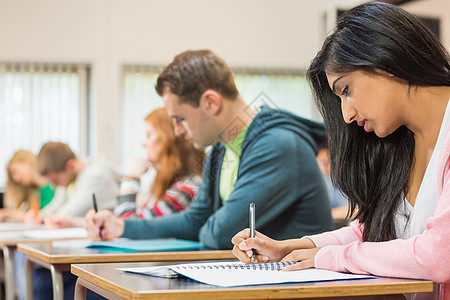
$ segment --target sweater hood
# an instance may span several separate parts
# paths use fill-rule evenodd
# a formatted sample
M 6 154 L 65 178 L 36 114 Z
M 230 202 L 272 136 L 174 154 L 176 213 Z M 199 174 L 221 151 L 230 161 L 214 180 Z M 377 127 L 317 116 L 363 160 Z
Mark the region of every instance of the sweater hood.
M 262 106 L 260 112 L 255 117 L 249 127 L 242 146 L 243 149 L 255 138 L 264 132 L 274 127 L 283 128 L 294 132 L 300 136 L 306 141 L 308 142 L 317 155 L 318 150 L 318 146 L 321 140 L 325 139 L 325 128 L 323 123 L 318 122 L 307 119 L 304 118 L 282 109 L 273 109 L 267 106 Z

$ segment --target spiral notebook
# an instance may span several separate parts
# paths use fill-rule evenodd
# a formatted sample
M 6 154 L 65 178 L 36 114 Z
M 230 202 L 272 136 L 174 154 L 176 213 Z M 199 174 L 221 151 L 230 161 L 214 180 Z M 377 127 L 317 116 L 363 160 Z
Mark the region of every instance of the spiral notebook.
M 310 269 L 295 271 L 281 271 L 282 268 L 296 262 L 261 263 L 263 264 L 245 264 L 238 262 L 214 262 L 210 263 L 185 264 L 166 266 L 131 268 L 117 268 L 122 271 L 152 276 L 172 278 L 181 275 L 203 283 L 213 285 L 225 287 L 253 285 L 285 283 L 295 283 L 342 280 L 365 279 L 377 278 L 373 276 L 340 273 L 326 270 L 316 269 Z

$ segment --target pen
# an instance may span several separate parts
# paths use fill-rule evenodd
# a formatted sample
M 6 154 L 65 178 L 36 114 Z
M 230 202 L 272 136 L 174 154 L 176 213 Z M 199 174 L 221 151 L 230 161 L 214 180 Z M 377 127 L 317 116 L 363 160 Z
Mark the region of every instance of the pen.
M 251 203 L 249 209 L 249 216 L 250 238 L 254 238 L 255 236 L 255 204 L 253 203 Z M 252 265 L 254 262 L 255 254 L 255 250 L 252 250 L 251 263 Z
M 33 212 L 33 218 L 35 223 L 38 224 L 44 224 L 44 220 L 40 218 L 39 209 L 40 211 L 39 205 L 37 201 L 32 201 L 30 207 Z
M 30 206 L 31 206 L 32 211 L 33 211 L 35 219 L 37 216 L 38 218 L 39 212 L 39 205 L 37 201 L 32 201 Z
M 93 203 L 94 209 L 97 214 L 98 210 L 95 194 L 94 193 L 92 194 L 93 198 Z M 100 225 L 99 232 L 99 236 L 102 241 L 103 239 L 102 234 L 101 232 L 103 228 L 103 224 L 101 227 Z

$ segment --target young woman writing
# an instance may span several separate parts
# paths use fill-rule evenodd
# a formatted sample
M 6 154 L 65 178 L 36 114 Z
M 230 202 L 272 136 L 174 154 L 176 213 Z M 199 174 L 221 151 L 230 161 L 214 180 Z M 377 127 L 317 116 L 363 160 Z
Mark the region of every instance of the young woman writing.
M 310 65 L 307 75 L 314 91 L 316 100 L 327 127 L 331 163 L 331 178 L 347 197 L 352 211 L 357 207 L 355 220 L 350 226 L 334 231 L 295 240 L 275 241 L 259 233 L 251 240 L 247 229 L 239 233 L 233 239 L 235 256 L 247 263 L 255 248 L 258 262 L 286 260 L 300 261 L 287 269 L 292 270 L 313 267 L 338 271 L 384 276 L 429 279 L 441 284 L 441 298 L 450 300 L 450 106 L 450 61 L 449 54 L 435 36 L 414 16 L 395 6 L 383 3 L 370 2 L 356 7 L 345 14 Z

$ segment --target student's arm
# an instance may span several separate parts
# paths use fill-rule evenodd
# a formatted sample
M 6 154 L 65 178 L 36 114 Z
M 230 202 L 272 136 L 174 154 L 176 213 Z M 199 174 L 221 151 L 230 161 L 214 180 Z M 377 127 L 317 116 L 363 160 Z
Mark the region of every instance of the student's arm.
M 323 248 L 315 255 L 315 268 L 328 269 L 336 271 L 364 274 L 368 273 L 380 276 L 414 278 L 427 279 L 442 283 L 443 282 L 450 282 L 450 171 L 447 171 L 442 192 L 437 203 L 436 214 L 427 221 L 425 230 L 422 234 L 414 236 L 406 240 L 398 239 L 386 242 L 374 243 L 356 241 L 344 246 L 328 246 Z
M 357 221 L 359 220 L 353 220 L 349 226 L 345 227 L 332 231 L 310 236 L 306 236 L 312 240 L 317 247 L 322 247 L 330 245 L 346 245 L 355 241 L 362 242 L 362 238 L 363 230 L 364 226 Z
M 124 237 L 139 238 L 174 237 L 195 240 L 199 239 L 208 247 L 216 249 L 228 249 L 232 247 L 231 238 L 239 231 L 248 226 L 248 207 L 251 202 L 256 203 L 257 226 L 263 226 L 287 209 L 298 198 L 298 194 L 291 192 L 297 190 L 299 180 L 298 167 L 301 163 L 302 154 L 298 149 L 303 147 L 297 145 L 298 140 L 291 137 L 295 135 L 285 130 L 279 132 L 273 132 L 270 139 L 264 132 L 247 152 L 250 158 L 244 163 L 242 157 L 240 175 L 228 200 L 211 216 L 212 205 L 208 199 L 209 178 L 208 174 L 211 157 L 209 154 L 204 168 L 203 181 L 196 197 L 190 207 L 184 211 L 170 216 L 148 220 L 125 220 L 125 226 Z M 310 149 L 310 157 L 305 158 L 315 162 L 314 152 Z M 212 172 L 217 171 L 212 168 Z M 284 136 L 286 133 L 289 137 Z
M 300 198 L 324 183 L 317 184 L 311 183 L 311 172 L 316 172 L 320 176 L 315 160 L 315 154 L 309 145 L 295 134 L 286 130 L 271 130 L 260 135 L 256 141 L 246 151 L 247 157 L 241 157 L 241 164 L 238 178 L 228 200 L 211 216 L 211 205 L 208 201 L 207 191 L 209 184 L 209 178 L 208 174 L 203 174 L 203 181 L 198 194 L 189 208 L 182 212 L 165 217 L 148 220 L 125 220 L 125 226 L 124 237 L 139 238 L 174 237 L 188 239 L 198 239 L 208 247 L 216 249 L 232 249 L 231 238 L 238 232 L 248 226 L 248 208 L 251 201 L 256 204 L 256 227 L 262 227 L 273 222 L 273 220 L 285 212 Z M 209 169 L 209 163 L 205 166 L 205 170 Z M 310 168 L 312 163 L 315 168 Z

